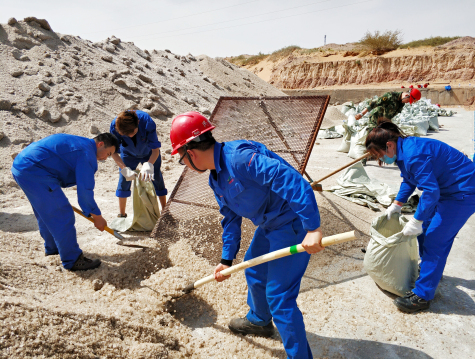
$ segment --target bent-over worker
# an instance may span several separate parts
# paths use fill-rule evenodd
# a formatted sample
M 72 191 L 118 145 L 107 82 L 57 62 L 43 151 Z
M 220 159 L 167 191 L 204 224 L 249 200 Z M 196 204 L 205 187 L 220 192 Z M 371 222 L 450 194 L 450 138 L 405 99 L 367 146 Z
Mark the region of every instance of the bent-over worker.
M 307 341 L 303 317 L 296 303 L 302 277 L 308 265 L 310 254 L 324 250 L 321 246 L 322 234 L 320 227 L 320 218 L 314 192 L 309 184 L 290 164 L 258 142 L 242 140 L 220 143 L 215 141 L 211 133 L 214 128 L 208 120 L 197 112 L 189 112 L 178 116 L 172 122 L 170 136 L 174 154 L 180 154 L 180 163 L 199 173 L 210 169 L 209 184 L 213 190 L 222 215 L 223 238 L 222 261 L 213 271 L 218 282 L 228 279 L 219 272 L 231 266 L 240 247 L 242 217 L 249 218 L 257 227 L 252 242 L 245 255 L 246 261 L 270 252 L 301 243 L 307 252 L 278 259 L 244 270 L 248 287 L 248 304 L 250 309 L 245 318 L 233 318 L 229 324 L 230 331 L 268 337 L 274 334 L 274 322 L 279 332 L 289 358 L 313 358 Z
M 421 259 L 419 277 L 415 284 L 415 288 L 403 297 L 396 298 L 395 304 L 401 311 L 412 312 L 429 308 L 430 302 L 433 298 L 437 287 L 441 279 L 447 259 L 456 235 L 470 217 L 475 211 L 475 165 L 463 153 L 444 143 L 436 140 L 405 136 L 398 126 L 385 119 L 380 119 L 380 124 L 367 135 L 366 148 L 375 157 L 387 164 L 396 163 L 400 170 L 403 180 L 396 198 L 386 212 L 389 218 L 395 212 L 401 212 L 401 208 L 416 188 L 423 191 L 416 212 L 403 229 L 404 235 L 418 235 L 419 251 Z
M 376 99 L 371 101 L 365 109 L 361 113 L 356 115 L 355 118 L 357 120 L 361 119 L 364 115 L 370 111 L 368 126 L 370 131 L 377 126 L 378 118 L 384 117 L 390 120 L 400 113 L 406 103 L 412 104 L 420 100 L 421 94 L 419 90 L 414 88 L 409 92 L 388 92 Z
M 99 259 L 92 260 L 84 256 L 77 242 L 74 212 L 67 198 L 61 189 L 77 185 L 78 202 L 84 214 L 94 219 L 94 225 L 102 232 L 107 224 L 94 199 L 94 190 L 95 184 L 94 175 L 98 168 L 97 160 L 104 161 L 119 149 L 118 140 L 111 133 L 103 133 L 92 139 L 65 134 L 55 134 L 33 143 L 26 147 L 15 159 L 11 170 L 14 178 L 29 200 L 38 223 L 40 233 L 44 241 L 45 252 L 46 256 L 59 254 L 64 268 L 72 271 L 94 269 L 102 263 Z
M 110 126 L 110 132 L 116 136 L 120 143 L 120 152 L 115 153 L 112 157 L 119 167 L 119 180 L 116 195 L 119 199 L 119 213 L 118 217 L 127 217 L 126 210 L 127 198 L 131 196 L 131 181 L 135 178 L 136 174 L 134 171 L 141 162 L 142 166 L 139 176 L 146 181 L 152 181 L 157 195 L 159 199 L 162 209 L 165 207 L 167 191 L 160 168 L 161 166 L 161 159 L 160 150 L 161 144 L 158 140 L 156 129 L 156 125 L 152 118 L 146 113 L 142 111 L 127 110 L 120 113 L 112 122 Z

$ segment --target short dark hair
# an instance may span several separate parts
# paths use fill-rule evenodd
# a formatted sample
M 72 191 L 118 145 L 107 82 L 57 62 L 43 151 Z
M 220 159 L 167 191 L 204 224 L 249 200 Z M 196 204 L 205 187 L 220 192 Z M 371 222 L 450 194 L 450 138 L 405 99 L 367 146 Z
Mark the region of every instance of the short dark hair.
M 119 146 L 120 144 L 116 136 L 110 133 L 102 133 L 93 138 L 97 142 L 95 143 L 103 142 L 105 147 L 109 147 L 113 146 L 115 149 L 115 153 L 119 153 Z
M 139 120 L 135 110 L 127 110 L 122 112 L 117 116 L 115 126 L 117 131 L 121 134 L 125 135 L 129 135 L 133 133 L 138 126 Z
M 365 144 L 367 151 L 385 151 L 387 142 L 390 141 L 397 142 L 398 138 L 404 138 L 408 136 L 395 124 L 385 117 L 378 118 L 378 126 L 373 129 L 367 136 Z
M 199 138 L 197 138 L 199 142 L 193 140 L 186 144 L 187 149 L 196 149 L 201 151 L 205 151 L 212 147 L 216 142 L 210 130 L 197 137 Z M 185 146 L 181 147 L 184 148 Z

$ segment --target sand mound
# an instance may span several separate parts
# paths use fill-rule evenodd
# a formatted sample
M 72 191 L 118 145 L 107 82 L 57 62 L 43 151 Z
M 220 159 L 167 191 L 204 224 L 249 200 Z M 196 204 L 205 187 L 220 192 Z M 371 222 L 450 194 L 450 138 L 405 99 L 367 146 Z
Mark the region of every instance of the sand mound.
M 438 46 L 439 48 L 443 48 L 462 47 L 467 45 L 470 46 L 475 46 L 475 37 L 467 36 L 466 36 L 451 41 L 442 45 Z

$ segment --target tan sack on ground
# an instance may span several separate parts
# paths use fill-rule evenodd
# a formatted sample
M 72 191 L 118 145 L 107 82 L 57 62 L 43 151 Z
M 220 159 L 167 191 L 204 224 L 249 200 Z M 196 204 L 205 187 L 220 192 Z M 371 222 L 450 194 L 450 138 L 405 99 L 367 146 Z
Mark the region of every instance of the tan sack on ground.
M 397 295 L 402 296 L 408 291 L 413 289 L 418 276 L 418 249 L 416 237 L 405 236 L 401 233 L 408 220 L 402 215 L 395 213 L 388 222 L 386 214 L 380 216 L 374 219 L 371 226 L 371 239 L 367 247 L 364 259 L 364 267 L 366 271 L 379 287 L 387 291 Z
M 134 180 L 133 187 L 133 215 L 126 218 L 117 218 L 113 220 L 110 226 L 111 228 L 120 232 L 131 231 L 152 231 L 160 215 L 159 207 L 155 189 L 152 182 L 146 182 L 137 178 Z

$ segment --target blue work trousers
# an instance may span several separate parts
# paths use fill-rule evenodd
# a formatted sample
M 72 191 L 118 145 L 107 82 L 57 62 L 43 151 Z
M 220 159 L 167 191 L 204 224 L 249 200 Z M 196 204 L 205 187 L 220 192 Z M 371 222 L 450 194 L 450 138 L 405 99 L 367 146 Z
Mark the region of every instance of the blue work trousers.
M 425 300 L 432 300 L 443 273 L 447 259 L 456 236 L 459 231 L 475 211 L 475 195 L 466 195 L 464 199 L 459 200 L 447 199 L 441 199 L 437 205 L 431 218 L 423 222 L 423 233 L 418 236 L 419 247 L 419 251 L 421 259 L 421 269 L 419 277 L 415 284 L 414 293 Z
M 69 269 L 72 267 L 82 252 L 77 242 L 74 212 L 68 200 L 62 190 L 59 184 L 52 182 L 50 183 L 38 182 L 34 179 L 13 175 L 15 180 L 24 192 L 31 204 L 38 223 L 40 234 L 44 240 L 45 254 L 54 254 L 59 253 L 64 268 Z
M 289 358 L 307 359 L 313 357 L 308 343 L 302 314 L 297 306 L 296 299 L 299 293 L 301 280 L 307 267 L 310 257 L 309 253 L 303 252 L 278 259 L 246 269 L 245 273 L 248 286 L 248 304 L 250 309 L 246 317 L 253 324 L 264 326 L 268 324 L 273 320 L 282 338 L 284 347 Z M 260 227 L 256 229 L 253 239 L 245 256 L 246 261 L 273 251 L 301 243 L 307 233 L 303 228 L 301 220 L 297 218 L 293 221 L 275 230 L 265 230 Z
M 160 170 L 161 164 L 161 154 L 157 159 L 154 164 L 154 179 L 153 183 L 157 196 L 163 196 L 167 195 L 167 190 L 165 186 L 162 174 Z M 119 168 L 119 179 L 118 186 L 116 192 L 116 196 L 122 198 L 126 198 L 131 196 L 131 187 L 132 181 L 127 181 L 121 173 Z M 133 170 L 135 170 L 140 163 L 144 163 L 148 161 L 151 154 L 145 157 L 141 157 L 125 156 L 121 153 L 121 157 L 125 165 Z

